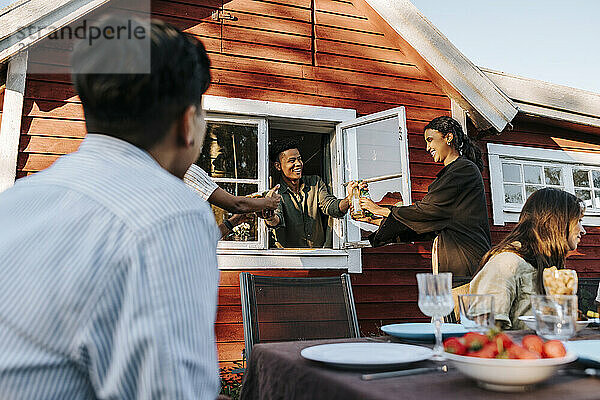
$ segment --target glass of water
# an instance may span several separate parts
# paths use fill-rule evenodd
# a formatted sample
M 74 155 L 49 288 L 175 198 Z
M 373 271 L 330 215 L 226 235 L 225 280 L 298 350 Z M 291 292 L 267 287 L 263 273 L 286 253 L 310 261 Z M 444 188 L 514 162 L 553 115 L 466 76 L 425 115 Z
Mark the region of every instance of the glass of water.
M 452 278 L 452 273 L 444 273 L 436 274 L 427 273 L 425 274 L 416 274 L 419 292 L 418 305 L 421 311 L 426 315 L 432 317 L 435 330 L 435 343 L 433 360 L 442 360 L 446 359 L 442 355 L 443 349 L 441 329 L 442 318 L 450 313 L 454 307 L 454 303 L 451 290 Z
M 576 328 L 577 312 L 577 295 L 533 295 L 531 298 L 532 307 L 536 322 L 537 328 L 536 330 L 537 334 L 549 340 L 559 340 L 564 341 L 575 335 Z
M 460 321 L 463 326 L 466 329 L 470 331 L 485 332 L 495 326 L 494 307 L 494 296 L 490 294 L 469 294 L 467 295 L 459 295 L 458 297 L 460 314 Z

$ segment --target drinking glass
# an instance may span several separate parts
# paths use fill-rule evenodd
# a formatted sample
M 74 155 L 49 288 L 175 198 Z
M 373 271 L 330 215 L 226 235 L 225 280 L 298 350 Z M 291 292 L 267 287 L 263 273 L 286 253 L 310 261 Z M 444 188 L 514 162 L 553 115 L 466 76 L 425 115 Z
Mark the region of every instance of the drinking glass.
M 563 341 L 567 340 L 575 334 L 577 315 L 577 295 L 531 295 L 531 301 L 533 310 L 536 320 L 537 329 L 536 330 L 537 334 L 549 340 L 557 339 Z
M 442 273 L 438 274 L 424 273 L 416 275 L 417 279 L 419 292 L 418 305 L 421 311 L 426 315 L 432 317 L 435 330 L 435 339 L 434 354 L 432 359 L 440 361 L 445 359 L 442 355 L 443 350 L 441 328 L 442 318 L 450 313 L 454 307 L 454 303 L 451 290 L 452 277 L 452 273 Z
M 460 322 L 466 330 L 481 332 L 487 331 L 495 326 L 494 307 L 494 297 L 490 294 L 467 294 L 458 296 L 460 315 Z

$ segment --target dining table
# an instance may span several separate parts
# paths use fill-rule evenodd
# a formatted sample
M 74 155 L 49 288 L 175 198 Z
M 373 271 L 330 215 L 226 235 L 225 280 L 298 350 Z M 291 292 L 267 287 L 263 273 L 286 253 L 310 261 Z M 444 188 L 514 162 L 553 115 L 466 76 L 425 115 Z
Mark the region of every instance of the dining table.
M 491 391 L 478 386 L 476 382 L 459 373 L 449 361 L 437 362 L 426 360 L 413 363 L 394 369 L 409 369 L 447 364 L 449 368 L 446 373 L 441 371 L 367 381 L 361 378 L 363 374 L 371 371 L 335 368 L 329 365 L 302 358 L 301 351 L 305 348 L 322 344 L 356 342 L 393 342 L 409 344 L 417 344 L 431 347 L 431 344 L 409 341 L 390 336 L 379 336 L 362 338 L 301 341 L 256 344 L 252 349 L 251 356 L 247 363 L 240 398 L 244 400 L 254 399 L 267 400 L 283 399 L 288 400 L 364 400 L 403 399 L 407 400 L 484 399 L 488 400 L 499 399 L 543 399 L 596 400 L 600 399 L 600 377 L 576 376 L 570 372 L 585 370 L 586 366 L 578 361 L 563 366 L 560 372 L 543 382 L 533 386 L 524 392 L 510 393 Z M 600 328 L 588 328 L 580 331 L 576 337 L 570 340 L 581 340 L 600 339 Z M 525 334 L 533 334 L 533 331 L 507 331 L 513 340 L 520 340 Z

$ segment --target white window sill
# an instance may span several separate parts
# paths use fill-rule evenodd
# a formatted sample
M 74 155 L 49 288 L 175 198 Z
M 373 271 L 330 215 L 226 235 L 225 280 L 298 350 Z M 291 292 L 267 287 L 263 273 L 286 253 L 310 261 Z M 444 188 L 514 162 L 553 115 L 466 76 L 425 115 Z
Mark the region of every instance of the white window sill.
M 240 249 L 217 249 L 217 255 L 219 268 L 225 270 L 262 269 L 339 269 L 348 270 L 348 272 L 361 272 L 361 254 L 360 249 L 339 250 L 327 249 L 282 249 L 262 250 Z

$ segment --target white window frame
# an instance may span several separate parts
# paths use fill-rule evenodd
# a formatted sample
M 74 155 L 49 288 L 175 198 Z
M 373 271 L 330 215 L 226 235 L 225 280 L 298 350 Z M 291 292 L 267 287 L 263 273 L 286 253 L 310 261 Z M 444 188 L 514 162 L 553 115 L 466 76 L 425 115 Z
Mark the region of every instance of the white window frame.
M 329 148 L 332 168 L 331 175 L 332 193 L 339 198 L 345 197 L 345 188 L 343 184 L 348 177 L 344 177 L 344 138 L 340 135 L 338 125 L 356 119 L 356 110 L 348 109 L 233 98 L 205 95 L 202 100 L 208 119 L 236 116 L 240 118 L 263 118 L 266 122 L 264 126 L 267 133 L 269 124 L 293 123 L 295 128 L 299 129 L 303 127 L 332 132 Z M 348 246 L 348 241 L 343 241 L 346 224 L 347 215 L 343 220 L 334 219 L 333 249 L 267 249 L 233 248 L 220 245 L 217 251 L 219 269 L 259 269 L 274 268 L 297 269 L 342 269 L 356 274 L 362 272 L 361 246 Z M 408 174 L 408 152 L 406 147 L 405 177 L 409 190 L 404 199 L 410 199 L 410 178 Z M 406 136 L 404 108 L 397 108 L 402 110 L 402 126 L 405 132 L 399 132 Z M 266 143 L 263 147 L 266 156 Z M 263 182 L 268 181 L 265 175 Z M 266 167 L 264 173 L 268 174 Z
M 207 115 L 206 120 L 207 123 L 217 123 L 247 125 L 255 125 L 257 128 L 257 163 L 257 179 L 216 178 L 213 180 L 217 183 L 232 183 L 253 184 L 257 185 L 257 191 L 262 192 L 267 190 L 266 185 L 268 175 L 267 160 L 267 154 L 266 150 L 267 146 L 267 133 L 268 127 L 266 118 L 248 117 L 243 117 L 230 115 L 224 116 L 215 116 Z M 265 221 L 259 218 L 257 222 L 257 240 L 253 241 L 219 241 L 218 248 L 260 249 L 266 248 L 267 239 Z
M 529 162 L 533 165 L 561 166 L 563 170 L 564 190 L 575 194 L 572 172 L 573 168 L 589 168 L 596 169 L 600 168 L 600 155 L 594 153 L 578 152 L 559 150 L 534 148 L 530 147 L 487 143 L 494 226 L 518 221 L 522 206 L 518 206 L 505 204 L 504 197 L 504 185 L 502 171 L 502 161 L 515 161 L 522 164 Z M 583 220 L 584 225 L 593 226 L 600 226 L 600 210 L 587 207 Z
M 342 269 L 357 273 L 362 271 L 361 249 L 246 249 L 224 248 L 220 246 L 217 250 L 219 269 L 253 269 L 274 268 L 297 269 Z M 234 98 L 205 95 L 202 100 L 209 119 L 232 115 L 239 116 L 243 119 L 247 117 L 263 118 L 267 121 L 285 121 L 313 127 L 328 126 L 333 131 L 338 123 L 352 119 L 356 117 L 356 111 L 352 109 L 313 106 Z M 344 196 L 343 178 L 337 168 L 332 168 L 332 186 L 334 195 L 338 197 Z M 337 165 L 341 156 L 336 138 L 334 134 L 330 143 L 331 159 L 331 166 Z M 339 237 L 334 243 L 334 247 L 339 247 Z M 339 230 L 334 236 L 343 235 Z

